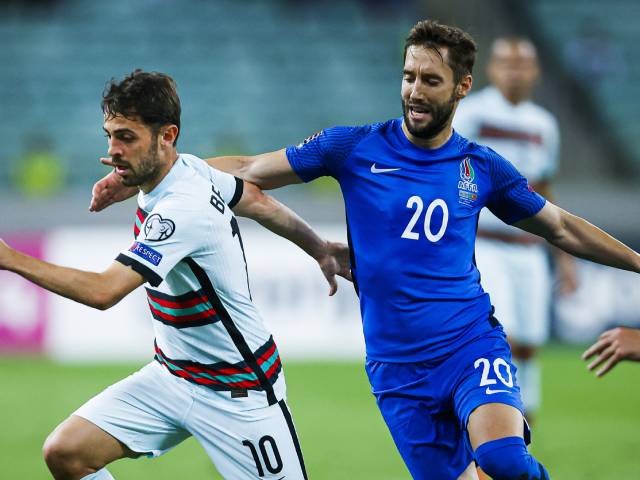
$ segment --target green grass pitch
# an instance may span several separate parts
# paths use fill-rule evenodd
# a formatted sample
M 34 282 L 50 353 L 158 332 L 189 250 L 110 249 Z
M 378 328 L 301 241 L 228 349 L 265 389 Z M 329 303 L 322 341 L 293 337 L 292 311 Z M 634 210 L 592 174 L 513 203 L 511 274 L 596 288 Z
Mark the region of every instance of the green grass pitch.
M 640 478 L 640 365 L 628 364 L 620 365 L 604 379 L 596 379 L 586 371 L 579 357 L 580 349 L 553 346 L 546 348 L 543 358 L 544 380 L 544 405 L 534 429 L 533 452 L 548 468 L 554 480 L 628 480 Z M 361 363 L 297 363 L 284 361 L 289 391 L 289 399 L 303 447 L 310 479 L 389 480 L 410 479 L 378 414 Z M 139 366 L 80 366 L 58 365 L 46 360 L 22 358 L 1 358 L 0 363 L 0 410 L 2 417 L 0 432 L 0 478 L 37 480 L 49 478 L 41 454 L 41 445 L 47 434 L 74 409 L 103 388 L 135 370 Z M 112 465 L 109 469 L 117 479 L 220 479 L 197 442 L 190 440 L 159 459 L 122 460 Z

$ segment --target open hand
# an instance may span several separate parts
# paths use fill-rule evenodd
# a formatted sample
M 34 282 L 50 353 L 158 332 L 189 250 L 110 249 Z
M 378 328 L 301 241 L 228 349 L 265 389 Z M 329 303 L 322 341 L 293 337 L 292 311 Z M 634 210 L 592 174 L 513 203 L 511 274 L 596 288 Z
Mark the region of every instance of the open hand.
M 603 376 L 622 360 L 629 360 L 640 361 L 640 330 L 629 328 L 619 327 L 603 332 L 597 341 L 582 354 L 582 360 L 587 360 L 597 354 L 597 357 L 586 367 L 591 371 L 593 370 L 604 362 L 604 366 L 595 374 L 599 377 Z
M 123 185 L 114 171 L 110 173 L 94 184 L 92 191 L 92 197 L 89 210 L 93 212 L 98 212 L 113 204 L 127 199 L 136 194 L 138 190 L 136 187 L 128 187 Z M 113 166 L 111 158 L 101 158 L 100 160 L 104 165 Z
M 320 256 L 317 260 L 322 272 L 330 286 L 329 296 L 333 296 L 337 291 L 338 287 L 335 276 L 338 275 L 352 282 L 352 277 L 350 267 L 350 262 L 349 247 L 345 244 L 337 242 L 326 242 L 324 255 Z

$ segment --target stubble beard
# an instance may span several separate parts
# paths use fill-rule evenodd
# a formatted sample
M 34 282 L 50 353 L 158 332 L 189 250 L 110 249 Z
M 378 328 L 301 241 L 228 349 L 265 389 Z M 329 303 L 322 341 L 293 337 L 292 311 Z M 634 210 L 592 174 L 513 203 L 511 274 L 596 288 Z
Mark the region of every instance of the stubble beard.
M 121 177 L 121 181 L 124 186 L 139 186 L 149 182 L 157 177 L 161 168 L 158 158 L 158 149 L 156 141 L 152 143 L 145 155 L 141 159 L 138 166 L 136 168 L 130 167 L 130 174 L 126 177 Z
M 456 102 L 456 98 L 453 93 L 450 98 L 445 103 L 429 105 L 432 120 L 428 124 L 423 127 L 417 127 L 412 124 L 409 114 L 409 110 L 404 99 L 402 103 L 404 122 L 409 132 L 415 137 L 428 140 L 437 136 L 445 127 L 451 118 Z

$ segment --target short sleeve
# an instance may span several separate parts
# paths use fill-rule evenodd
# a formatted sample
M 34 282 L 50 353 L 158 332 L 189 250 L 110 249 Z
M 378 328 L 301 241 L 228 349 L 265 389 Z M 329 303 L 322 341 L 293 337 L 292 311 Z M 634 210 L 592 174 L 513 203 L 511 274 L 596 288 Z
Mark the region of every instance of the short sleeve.
M 129 266 L 144 277 L 152 286 L 157 287 L 178 262 L 191 255 L 199 249 L 197 238 L 204 238 L 205 232 L 199 235 L 198 230 L 203 222 L 202 217 L 195 212 L 171 208 L 164 202 L 160 202 L 146 218 L 134 242 L 128 249 L 121 252 L 116 259 L 120 263 Z M 178 203 L 174 198 L 173 203 Z
M 208 179 L 215 187 L 223 200 L 231 209 L 237 204 L 241 197 L 243 192 L 243 181 L 239 178 L 210 166 L 203 160 L 192 155 L 186 155 L 182 155 L 183 160 L 201 176 Z
M 532 189 L 528 182 L 511 163 L 493 151 L 489 149 L 489 154 L 490 170 L 492 189 L 487 202 L 487 206 L 499 219 L 508 224 L 512 224 L 536 214 L 544 207 L 546 200 Z
M 371 125 L 361 127 L 335 127 L 323 130 L 309 137 L 297 146 L 291 146 L 286 149 L 287 158 L 293 170 L 303 181 L 307 182 L 322 176 L 331 176 L 339 179 L 342 166 L 355 147 L 371 130 Z

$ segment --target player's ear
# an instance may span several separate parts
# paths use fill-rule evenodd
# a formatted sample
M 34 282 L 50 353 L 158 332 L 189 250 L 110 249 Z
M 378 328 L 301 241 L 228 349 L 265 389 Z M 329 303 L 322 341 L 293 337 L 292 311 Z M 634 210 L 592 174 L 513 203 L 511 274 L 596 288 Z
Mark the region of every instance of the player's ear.
M 162 142 L 170 145 L 174 144 L 177 138 L 179 130 L 177 126 L 172 124 L 165 127 L 164 126 L 160 133 L 161 134 Z
M 467 96 L 472 87 L 473 81 L 471 74 L 463 75 L 463 78 L 458 83 L 456 87 L 456 91 L 455 93 L 458 100 L 463 98 Z

